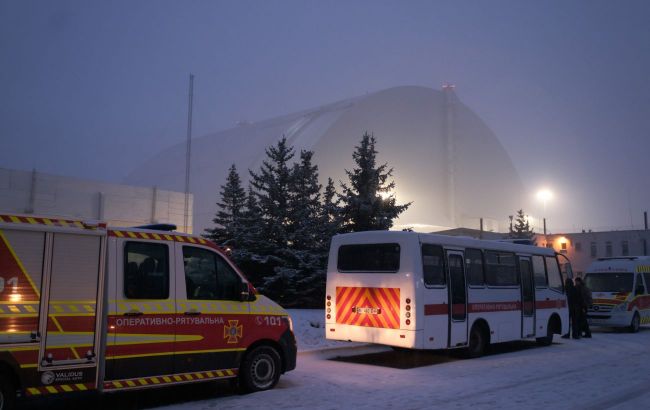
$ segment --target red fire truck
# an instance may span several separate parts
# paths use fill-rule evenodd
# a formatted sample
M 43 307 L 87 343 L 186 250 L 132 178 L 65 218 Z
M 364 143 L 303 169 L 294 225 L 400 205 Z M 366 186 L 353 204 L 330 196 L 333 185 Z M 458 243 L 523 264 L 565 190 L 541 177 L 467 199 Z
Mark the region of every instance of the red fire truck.
M 18 215 L 0 215 L 0 409 L 12 408 L 17 396 L 57 395 L 90 390 L 112 392 L 222 379 L 237 379 L 244 391 L 268 390 L 276 384 L 281 374 L 296 367 L 296 344 L 290 317 L 280 306 L 257 292 L 219 247 L 200 237 L 174 232 L 163 226 L 148 226 L 136 228 L 112 228 L 101 222 Z

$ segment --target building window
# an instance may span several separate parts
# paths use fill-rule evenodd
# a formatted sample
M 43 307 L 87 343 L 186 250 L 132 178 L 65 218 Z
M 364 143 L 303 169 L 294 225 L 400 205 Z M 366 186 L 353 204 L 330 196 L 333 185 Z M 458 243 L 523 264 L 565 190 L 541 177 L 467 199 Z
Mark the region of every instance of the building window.
M 563 242 L 560 244 L 561 248 L 560 252 L 562 253 L 566 253 L 567 251 L 567 243 L 565 242 Z
M 580 252 L 581 250 L 581 242 L 575 242 L 575 244 L 574 244 L 576 252 Z
M 597 256 L 597 243 L 595 242 L 591 242 L 590 247 L 590 254 L 592 258 L 598 257 Z
M 622 241 L 622 255 L 624 256 L 628 256 L 629 254 L 629 246 L 628 241 Z
M 606 257 L 611 257 L 612 255 L 612 243 L 611 241 L 607 241 L 606 244 Z

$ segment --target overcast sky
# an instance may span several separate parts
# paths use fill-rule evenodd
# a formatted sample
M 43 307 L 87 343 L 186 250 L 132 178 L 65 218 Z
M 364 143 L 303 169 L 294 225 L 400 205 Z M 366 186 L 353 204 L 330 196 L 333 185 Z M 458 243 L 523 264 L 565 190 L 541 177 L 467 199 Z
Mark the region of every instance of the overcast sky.
M 163 148 L 184 140 L 186 131 L 188 74 L 195 73 L 194 132 L 195 137 L 232 127 L 239 120 L 260 120 L 399 85 L 421 85 L 439 89 L 444 82 L 455 83 L 458 97 L 487 123 L 506 148 L 531 195 L 544 185 L 556 192 L 548 207 L 549 227 L 556 231 L 592 228 L 642 226 L 642 212 L 650 209 L 650 7 L 649 1 L 268 1 L 0 1 L 0 166 L 118 182 L 137 164 Z

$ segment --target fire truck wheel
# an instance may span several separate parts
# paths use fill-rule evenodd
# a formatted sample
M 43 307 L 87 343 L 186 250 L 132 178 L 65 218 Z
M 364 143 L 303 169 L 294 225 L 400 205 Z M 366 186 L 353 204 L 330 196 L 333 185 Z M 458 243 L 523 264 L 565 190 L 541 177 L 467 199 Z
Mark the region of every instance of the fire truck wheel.
M 16 395 L 16 390 L 14 386 L 13 382 L 10 376 L 5 373 L 0 373 L 0 410 L 10 410 L 15 407 Z
M 485 352 L 487 344 L 487 338 L 486 333 L 483 327 L 479 325 L 475 324 L 470 331 L 469 340 L 468 346 L 464 353 L 466 357 L 471 358 L 476 358 L 482 356 Z
M 281 371 L 281 361 L 280 356 L 274 348 L 267 346 L 259 346 L 248 353 L 241 367 L 241 386 L 245 392 L 253 392 L 271 389 L 275 386 L 279 379 Z
M 636 333 L 639 331 L 640 327 L 640 317 L 638 313 L 639 312 L 635 312 L 630 325 L 629 330 L 632 333 Z

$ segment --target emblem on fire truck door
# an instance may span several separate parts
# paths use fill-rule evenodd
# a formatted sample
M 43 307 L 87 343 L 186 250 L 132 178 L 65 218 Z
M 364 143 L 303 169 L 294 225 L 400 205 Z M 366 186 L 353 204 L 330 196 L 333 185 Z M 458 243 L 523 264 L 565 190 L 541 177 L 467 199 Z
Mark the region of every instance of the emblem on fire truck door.
M 238 343 L 239 338 L 243 337 L 243 325 L 239 325 L 237 320 L 229 320 L 228 325 L 224 325 L 224 338 L 227 339 L 227 343 L 231 344 Z

